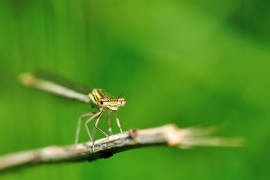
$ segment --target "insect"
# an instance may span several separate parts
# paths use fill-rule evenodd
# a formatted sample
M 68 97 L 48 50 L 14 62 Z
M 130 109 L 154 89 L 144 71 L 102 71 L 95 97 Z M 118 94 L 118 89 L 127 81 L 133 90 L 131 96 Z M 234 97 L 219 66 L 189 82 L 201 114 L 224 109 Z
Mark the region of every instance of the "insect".
M 125 105 L 126 101 L 125 99 L 119 96 L 116 98 L 110 98 L 103 90 L 98 88 L 92 89 L 85 86 L 80 85 L 76 84 L 57 76 L 47 72 L 41 71 L 34 74 L 26 73 L 22 73 L 20 76 L 20 80 L 24 85 L 46 91 L 57 95 L 76 100 L 89 104 L 93 107 L 98 109 L 97 113 L 90 112 L 83 114 L 79 117 L 76 131 L 75 140 L 75 148 L 78 143 L 81 124 L 82 118 L 87 117 L 89 118 L 85 122 L 85 127 L 88 135 L 90 139 L 93 143 L 92 147 L 94 153 L 94 142 L 88 127 L 88 123 L 95 118 L 94 127 L 108 139 L 109 135 L 102 130 L 98 126 L 99 121 L 104 113 L 108 113 L 108 119 L 107 123 L 108 129 L 109 134 L 112 135 L 113 134 L 111 126 L 110 117 L 110 113 L 114 114 L 118 128 L 122 133 L 122 129 L 120 123 L 120 122 L 116 114 L 117 110 Z

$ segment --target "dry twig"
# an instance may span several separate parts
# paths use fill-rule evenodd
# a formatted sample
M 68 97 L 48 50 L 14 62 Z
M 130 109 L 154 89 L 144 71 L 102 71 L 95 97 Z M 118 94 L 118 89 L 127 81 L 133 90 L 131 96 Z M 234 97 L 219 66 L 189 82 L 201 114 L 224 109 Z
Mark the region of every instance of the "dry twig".
M 185 148 L 195 146 L 240 146 L 244 143 L 242 138 L 228 138 L 228 139 L 210 136 L 216 131 L 216 128 L 203 129 L 201 128 L 185 128 L 181 129 L 174 125 L 170 124 L 163 126 L 144 130 L 132 129 L 129 131 L 110 136 L 108 140 L 105 138 L 95 141 L 95 148 L 93 153 L 92 146 L 92 142 L 89 142 L 78 144 L 75 148 L 74 145 L 64 146 L 50 146 L 39 149 L 13 153 L 0 157 L 0 171 L 3 170 L 14 168 L 25 165 L 64 162 L 84 161 L 86 160 L 91 161 L 103 158 L 108 158 L 117 153 L 120 152 L 131 149 L 141 147 L 157 145 L 166 145 L 181 148 Z

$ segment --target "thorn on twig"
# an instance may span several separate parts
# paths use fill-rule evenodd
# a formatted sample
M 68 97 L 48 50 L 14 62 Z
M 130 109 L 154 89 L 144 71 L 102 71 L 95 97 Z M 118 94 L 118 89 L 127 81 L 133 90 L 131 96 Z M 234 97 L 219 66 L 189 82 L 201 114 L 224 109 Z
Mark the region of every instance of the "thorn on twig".
M 130 129 L 129 131 L 129 135 L 132 139 L 136 137 L 137 135 L 137 129 Z

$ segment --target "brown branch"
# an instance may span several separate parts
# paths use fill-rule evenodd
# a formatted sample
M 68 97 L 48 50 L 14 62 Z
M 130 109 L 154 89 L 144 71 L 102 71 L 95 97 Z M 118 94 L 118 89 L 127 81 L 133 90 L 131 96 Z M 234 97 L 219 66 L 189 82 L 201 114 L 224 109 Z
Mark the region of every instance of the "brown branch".
M 13 153 L 0 157 L 0 171 L 14 168 L 25 165 L 29 165 L 51 163 L 65 162 L 84 161 L 86 160 L 91 161 L 103 158 L 109 158 L 114 154 L 134 148 L 158 145 L 166 145 L 181 148 L 185 148 L 195 146 L 240 146 L 244 143 L 243 138 L 228 138 L 228 139 L 210 136 L 218 129 L 214 128 L 203 129 L 201 128 L 185 128 L 181 129 L 171 123 L 163 126 L 144 130 L 132 129 L 126 132 L 110 136 L 109 139 L 104 138 L 96 141 L 95 140 L 94 153 L 92 147 L 92 142 L 89 142 L 78 144 L 75 148 L 74 145 L 62 146 L 50 146 L 39 149 Z

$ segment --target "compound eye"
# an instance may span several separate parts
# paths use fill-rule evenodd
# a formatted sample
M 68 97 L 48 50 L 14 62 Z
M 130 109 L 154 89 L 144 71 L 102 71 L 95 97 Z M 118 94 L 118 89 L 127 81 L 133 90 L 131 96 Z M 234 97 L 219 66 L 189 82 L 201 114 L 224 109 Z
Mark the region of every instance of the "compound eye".
M 98 105 L 102 107 L 106 107 L 107 105 L 107 100 L 105 99 L 101 99 L 98 101 Z
M 98 101 L 98 103 L 100 106 L 104 106 L 104 102 L 101 100 L 102 101 Z
M 120 101 L 120 105 L 123 106 L 126 104 L 126 103 L 125 99 L 121 99 Z

